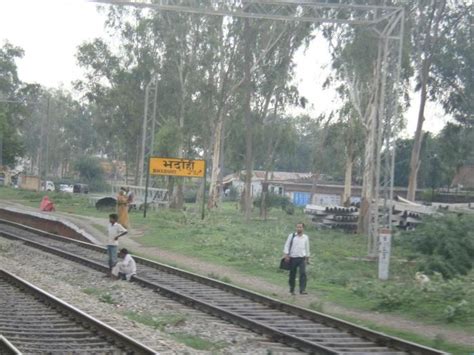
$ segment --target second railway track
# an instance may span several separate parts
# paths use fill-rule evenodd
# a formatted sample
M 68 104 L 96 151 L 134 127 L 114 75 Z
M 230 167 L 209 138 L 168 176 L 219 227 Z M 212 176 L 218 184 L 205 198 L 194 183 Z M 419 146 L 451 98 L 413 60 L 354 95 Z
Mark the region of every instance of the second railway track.
M 0 335 L 0 354 L 33 354 L 44 353 L 53 354 L 91 353 L 112 354 L 156 354 L 153 350 L 141 344 L 101 322 L 47 293 L 31 284 L 4 270 L 0 269 Z
M 335 318 L 294 306 L 230 285 L 135 256 L 139 269 L 139 276 L 134 277 L 134 281 L 178 301 L 265 335 L 275 340 L 311 353 L 328 354 L 442 354 L 442 352 L 375 332 Z M 27 245 L 44 250 L 102 271 L 107 271 L 105 252 L 105 248 L 94 245 L 65 238 L 0 219 L 0 235 L 7 238 L 21 240 Z

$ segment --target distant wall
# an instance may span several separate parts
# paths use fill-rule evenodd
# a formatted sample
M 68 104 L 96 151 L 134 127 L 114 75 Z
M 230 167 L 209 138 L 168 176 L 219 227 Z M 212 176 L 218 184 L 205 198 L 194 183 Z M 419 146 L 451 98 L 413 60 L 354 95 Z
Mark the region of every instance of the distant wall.
M 20 189 L 21 188 L 23 189 L 36 191 L 38 190 L 39 182 L 39 177 L 35 176 L 21 175 Z

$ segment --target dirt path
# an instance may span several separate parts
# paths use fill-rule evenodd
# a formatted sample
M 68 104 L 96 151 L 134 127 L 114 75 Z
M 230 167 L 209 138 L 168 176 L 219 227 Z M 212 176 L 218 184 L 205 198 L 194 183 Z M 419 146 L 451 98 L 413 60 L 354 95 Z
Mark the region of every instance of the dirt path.
M 290 296 L 287 289 L 268 282 L 260 278 L 245 274 L 226 266 L 215 264 L 192 257 L 152 247 L 145 247 L 140 244 L 140 238 L 143 234 L 142 230 L 135 228 L 131 232 L 128 238 L 121 239 L 121 245 L 131 249 L 138 254 L 194 272 L 205 276 L 211 274 L 229 278 L 233 284 L 259 292 L 282 300 L 291 302 L 296 305 L 307 308 L 313 302 L 322 304 L 322 312 L 330 315 L 348 317 L 365 321 L 402 331 L 414 333 L 432 339 L 443 339 L 449 342 L 474 348 L 474 335 L 464 331 L 457 331 L 445 328 L 441 326 L 421 323 L 398 316 L 383 313 L 362 311 L 350 309 L 327 302 L 322 302 L 316 295 L 296 296 Z M 55 212 L 54 215 L 66 219 L 95 236 L 98 240 L 105 241 L 106 237 L 103 232 L 93 226 L 102 224 L 105 228 L 107 222 L 100 218 Z M 0 205 L 7 205 L 30 210 L 35 210 L 16 203 L 10 203 L 3 201 Z

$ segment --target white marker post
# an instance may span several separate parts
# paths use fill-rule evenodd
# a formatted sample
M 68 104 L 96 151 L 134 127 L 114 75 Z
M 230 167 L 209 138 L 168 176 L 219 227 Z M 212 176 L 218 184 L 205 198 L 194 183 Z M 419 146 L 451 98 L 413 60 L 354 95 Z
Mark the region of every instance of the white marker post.
M 390 229 L 383 228 L 379 230 L 379 255 L 378 272 L 378 276 L 380 280 L 387 280 L 389 276 L 390 253 L 391 249 L 391 233 Z

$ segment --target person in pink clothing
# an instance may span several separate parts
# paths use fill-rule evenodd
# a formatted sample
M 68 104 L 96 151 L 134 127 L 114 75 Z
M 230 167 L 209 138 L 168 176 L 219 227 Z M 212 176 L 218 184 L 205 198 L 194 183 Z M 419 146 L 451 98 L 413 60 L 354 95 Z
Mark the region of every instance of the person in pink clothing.
M 43 211 L 50 212 L 55 211 L 54 203 L 50 200 L 48 196 L 44 196 L 40 204 L 40 210 Z

